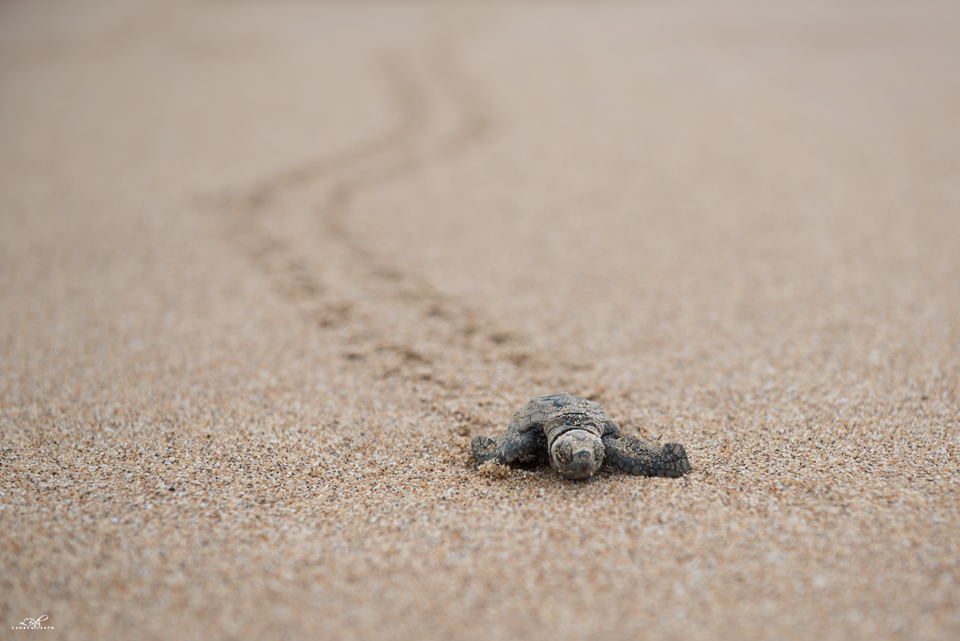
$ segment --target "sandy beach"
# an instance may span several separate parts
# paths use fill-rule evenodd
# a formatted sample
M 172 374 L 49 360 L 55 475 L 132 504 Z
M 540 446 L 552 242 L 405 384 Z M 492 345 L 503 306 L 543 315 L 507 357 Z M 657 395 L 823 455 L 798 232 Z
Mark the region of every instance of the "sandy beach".
M 947 2 L 628 2 L 624 1 L 84 2 L 8 0 L 0 12 L 0 638 L 91 639 L 958 639 L 960 633 L 960 4 Z M 680 479 L 634 477 L 605 469 L 587 482 L 566 481 L 545 465 L 476 466 L 469 440 L 497 434 L 530 398 L 563 391 L 599 401 L 627 435 L 684 445 L 694 470 Z M 43 616 L 44 632 L 18 629 Z

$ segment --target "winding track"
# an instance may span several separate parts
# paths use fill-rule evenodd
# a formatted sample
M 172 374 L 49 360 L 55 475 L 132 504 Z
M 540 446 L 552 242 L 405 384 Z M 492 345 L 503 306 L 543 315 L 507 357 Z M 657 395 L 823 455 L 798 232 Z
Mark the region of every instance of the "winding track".
M 455 42 L 464 38 L 464 26 L 454 32 L 415 47 L 381 53 L 379 70 L 396 115 L 393 125 L 350 148 L 270 176 L 248 190 L 222 196 L 217 200 L 230 237 L 266 277 L 274 290 L 302 312 L 306 320 L 346 347 L 343 356 L 350 360 L 367 360 L 379 353 L 394 353 L 415 369 L 380 364 L 381 373 L 400 373 L 416 381 L 433 380 L 443 387 L 456 388 L 460 383 L 433 379 L 428 364 L 439 355 L 447 362 L 516 367 L 549 360 L 520 346 L 514 331 L 507 331 L 462 300 L 445 295 L 422 276 L 389 261 L 368 246 L 352 226 L 351 216 L 358 197 L 423 166 L 463 152 L 481 143 L 493 128 L 493 118 L 474 84 L 458 66 Z M 398 335 L 390 319 L 399 315 L 415 320 L 407 326 L 422 328 L 417 335 Z

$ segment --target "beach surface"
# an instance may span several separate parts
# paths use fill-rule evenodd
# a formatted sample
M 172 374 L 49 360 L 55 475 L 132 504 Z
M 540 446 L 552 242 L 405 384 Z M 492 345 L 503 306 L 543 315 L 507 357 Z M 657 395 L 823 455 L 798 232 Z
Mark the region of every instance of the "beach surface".
M 953 2 L 255 2 L 86 2 L 7 0 L 0 10 L 0 638 L 25 639 L 24 620 L 43 618 L 46 639 L 960 639 L 960 4 Z M 468 443 L 476 435 L 494 436 L 529 399 L 561 391 L 598 400 L 628 435 L 685 446 L 694 470 L 681 479 L 644 478 L 603 471 L 587 482 L 566 481 L 545 466 L 475 466 Z

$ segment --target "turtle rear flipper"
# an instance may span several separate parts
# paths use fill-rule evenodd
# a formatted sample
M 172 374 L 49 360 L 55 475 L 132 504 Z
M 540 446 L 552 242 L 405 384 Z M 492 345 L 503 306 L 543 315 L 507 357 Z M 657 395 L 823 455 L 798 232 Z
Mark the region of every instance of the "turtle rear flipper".
M 606 462 L 620 470 L 634 475 L 668 477 L 679 477 L 692 469 L 683 446 L 676 443 L 668 443 L 660 447 L 649 444 L 631 436 L 625 436 L 618 438 L 608 436 L 603 438 Z

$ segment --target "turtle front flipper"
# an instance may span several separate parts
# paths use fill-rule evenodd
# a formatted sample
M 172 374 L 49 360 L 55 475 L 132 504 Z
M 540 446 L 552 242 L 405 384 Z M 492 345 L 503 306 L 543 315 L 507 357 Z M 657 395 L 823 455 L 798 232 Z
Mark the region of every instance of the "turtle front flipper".
M 493 439 L 483 436 L 477 436 L 472 440 L 471 449 L 479 465 L 495 457 L 500 464 L 512 464 L 524 455 L 533 455 L 544 448 L 542 431 L 536 429 L 521 433 L 514 431 L 510 431 Z
M 631 436 L 615 437 L 606 435 L 603 439 L 606 462 L 619 470 L 636 475 L 666 477 L 679 477 L 692 469 L 683 445 L 675 443 L 668 443 L 660 447 L 652 445 Z
M 471 448 L 474 456 L 479 464 L 483 463 L 498 456 L 498 449 L 499 445 L 497 441 L 485 436 L 476 436 L 471 443 Z M 502 437 L 499 438 L 502 442 Z

